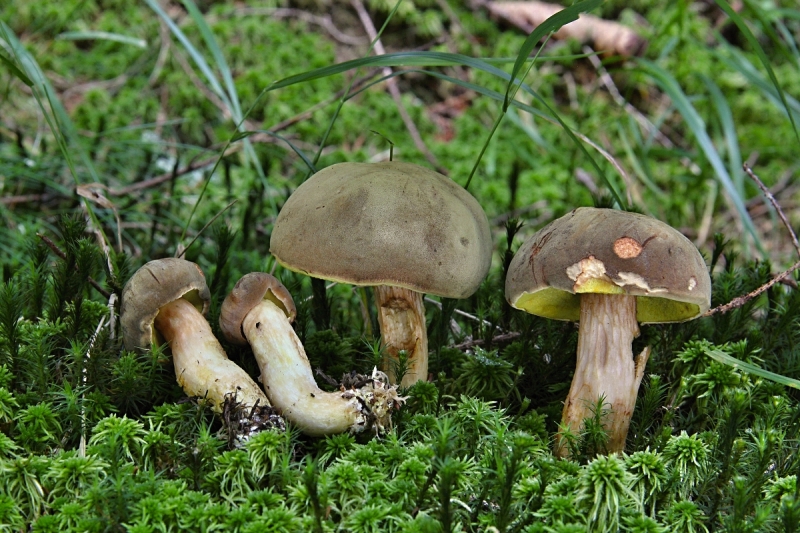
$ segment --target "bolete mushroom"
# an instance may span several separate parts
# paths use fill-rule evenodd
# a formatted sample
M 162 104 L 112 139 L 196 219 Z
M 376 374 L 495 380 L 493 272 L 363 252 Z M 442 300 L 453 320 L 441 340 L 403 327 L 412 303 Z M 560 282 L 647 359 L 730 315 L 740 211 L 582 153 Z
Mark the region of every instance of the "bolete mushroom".
M 350 431 L 356 433 L 372 427 L 377 433 L 390 426 L 392 410 L 404 400 L 396 394 L 396 388 L 386 386 L 386 377 L 376 372 L 361 388 L 329 392 L 319 389 L 313 377 L 312 370 L 302 344 L 290 324 L 297 312 L 289 291 L 272 275 L 256 271 L 242 277 L 223 302 L 220 315 L 220 327 L 225 337 L 233 343 L 250 345 L 261 370 L 260 379 L 273 404 L 285 418 L 295 424 L 305 433 L 313 437 Z
M 270 251 L 284 267 L 316 277 L 355 285 L 374 286 L 382 339 L 390 357 L 396 361 L 401 350 L 408 354 L 408 368 L 400 384 L 407 386 L 427 378 L 428 354 L 423 292 L 450 298 L 465 298 L 475 292 L 487 273 L 491 263 L 492 243 L 487 217 L 478 202 L 458 184 L 437 172 L 414 164 L 399 162 L 341 163 L 325 168 L 300 185 L 287 201 L 278 216 L 272 233 Z M 384 368 L 394 383 L 395 364 L 388 363 Z
M 264 393 L 243 369 L 230 360 L 213 333 L 204 315 L 207 311 L 210 295 L 203 273 L 196 264 L 179 258 L 164 258 L 146 263 L 132 276 L 123 289 L 121 304 L 121 326 L 126 350 L 144 351 L 167 342 L 171 351 L 178 383 L 187 395 L 207 400 L 215 412 L 222 413 L 226 400 L 233 400 L 241 407 L 252 410 L 258 407 L 270 407 L 269 401 Z
M 575 375 L 563 409 L 561 430 L 554 451 L 562 457 L 570 454 L 563 435 L 565 429 L 576 435 L 584 420 L 590 417 L 600 397 L 611 408 L 603 424 L 609 435 L 608 452 L 623 451 L 639 386 L 650 351 L 648 347 L 634 359 L 631 342 L 639 333 L 639 324 L 687 321 L 702 315 L 710 306 L 711 281 L 703 257 L 688 239 L 665 223 L 640 214 L 597 208 L 579 208 L 546 226 L 527 240 L 516 253 L 510 265 L 506 281 L 506 298 L 512 306 L 536 315 L 554 319 L 580 322 Z

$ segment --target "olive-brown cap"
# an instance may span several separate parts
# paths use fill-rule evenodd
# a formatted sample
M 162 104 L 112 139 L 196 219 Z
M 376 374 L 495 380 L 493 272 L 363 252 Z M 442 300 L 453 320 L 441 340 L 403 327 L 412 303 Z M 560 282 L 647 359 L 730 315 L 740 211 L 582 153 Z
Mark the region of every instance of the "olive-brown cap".
M 126 350 L 146 350 L 152 345 L 160 345 L 163 341 L 153 326 L 154 321 L 161 307 L 166 304 L 181 298 L 188 300 L 203 314 L 207 313 L 210 295 L 203 273 L 195 263 L 177 258 L 165 258 L 148 262 L 135 272 L 123 288 L 121 306 L 121 327 Z
M 287 268 L 321 278 L 358 285 L 391 285 L 452 298 L 464 298 L 475 292 L 487 273 L 491 263 L 492 243 L 487 217 L 479 204 L 467 191 L 450 179 L 430 169 L 404 162 L 340 163 L 321 170 L 302 184 L 289 198 L 277 218 L 271 238 L 270 252 Z
M 229 342 L 236 344 L 249 344 L 242 332 L 242 323 L 247 315 L 253 308 L 264 300 L 270 300 L 283 310 L 290 322 L 294 320 L 296 313 L 296 308 L 291 295 L 284 285 L 276 278 L 270 274 L 262 272 L 254 272 L 245 275 L 239 279 L 232 290 L 225 299 L 220 309 L 219 323 L 222 333 Z
M 627 294 L 637 296 L 637 320 L 641 323 L 677 322 L 696 318 L 710 308 L 711 282 L 707 267 L 699 251 L 687 238 L 667 224 L 644 215 L 608 209 L 578 208 L 546 226 L 527 240 L 516 253 L 509 267 L 506 282 L 506 298 L 512 306 L 540 316 L 556 319 L 578 321 L 580 314 L 580 293 Z

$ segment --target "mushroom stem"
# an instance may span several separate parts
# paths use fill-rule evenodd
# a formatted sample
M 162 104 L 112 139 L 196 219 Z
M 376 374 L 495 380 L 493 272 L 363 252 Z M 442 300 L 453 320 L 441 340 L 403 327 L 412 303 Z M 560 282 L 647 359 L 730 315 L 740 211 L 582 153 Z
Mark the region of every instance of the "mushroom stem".
M 562 415 L 562 427 L 577 436 L 586 418 L 592 418 L 599 398 L 603 396 L 603 409 L 611 409 L 603 418 L 603 425 L 609 436 L 607 452 L 621 452 L 624 448 L 630 422 L 649 349 L 644 350 L 634 361 L 631 341 L 640 334 L 636 318 L 636 297 L 627 295 L 591 294 L 582 294 L 580 306 L 580 329 L 578 343 L 576 369 Z M 563 428 L 556 439 L 555 453 L 564 458 L 569 455 L 568 445 L 562 434 Z
M 327 392 L 319 389 L 313 377 L 312 370 L 304 349 L 283 310 L 270 300 L 264 300 L 249 311 L 242 322 L 242 330 L 252 349 L 261 370 L 261 381 L 268 395 L 285 418 L 300 427 L 303 432 L 312 436 L 318 436 L 348 431 L 359 432 L 373 424 L 378 430 L 390 425 L 390 415 L 397 397 L 394 388 L 384 388 L 383 383 L 376 379 L 360 389 L 337 392 Z
M 189 396 L 196 396 L 210 401 L 214 411 L 221 414 L 226 398 L 235 392 L 235 401 L 244 406 L 270 406 L 269 400 L 258 386 L 243 369 L 228 359 L 227 355 L 213 333 L 205 317 L 186 299 L 180 298 L 161 307 L 154 321 L 155 328 L 168 343 L 171 349 L 178 383 Z
M 400 385 L 406 388 L 421 380 L 427 380 L 428 366 L 428 346 L 423 294 L 412 290 L 393 286 L 382 285 L 374 287 L 378 311 L 378 318 L 382 337 L 389 356 L 385 363 L 384 371 L 389 375 L 390 381 L 395 384 L 400 363 L 399 352 L 404 350 L 407 355 L 407 364 Z

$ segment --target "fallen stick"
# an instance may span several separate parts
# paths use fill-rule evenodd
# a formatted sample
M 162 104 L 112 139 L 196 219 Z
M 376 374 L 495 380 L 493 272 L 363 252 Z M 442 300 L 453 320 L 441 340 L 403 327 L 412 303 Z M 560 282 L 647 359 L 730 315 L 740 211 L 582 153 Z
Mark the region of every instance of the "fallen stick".
M 577 20 L 562 27 L 553 35 L 557 39 L 575 39 L 583 43 L 590 43 L 596 51 L 601 52 L 605 55 L 628 57 L 642 55 L 647 46 L 647 41 L 632 29 L 617 22 L 605 20 L 593 15 L 581 14 Z M 529 33 L 547 19 L 564 8 L 560 6 L 535 0 L 527 1 L 492 2 L 480 2 L 492 14 Z

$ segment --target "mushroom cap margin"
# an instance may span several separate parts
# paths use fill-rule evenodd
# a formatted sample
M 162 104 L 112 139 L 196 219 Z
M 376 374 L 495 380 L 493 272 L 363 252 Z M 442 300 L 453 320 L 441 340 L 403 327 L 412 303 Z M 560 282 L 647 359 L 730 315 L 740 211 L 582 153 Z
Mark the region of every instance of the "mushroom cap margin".
M 697 249 L 685 236 L 665 223 L 644 215 L 608 209 L 578 208 L 547 225 L 523 243 L 510 264 L 506 281 L 506 298 L 512 306 L 540 316 L 562 320 L 579 321 L 580 292 L 595 292 L 614 294 L 627 294 L 637 296 L 637 320 L 642 324 L 692 320 L 710 308 L 711 280 L 704 259 Z
M 130 351 L 142 351 L 159 344 L 163 341 L 153 326 L 154 321 L 162 306 L 180 298 L 186 299 L 203 314 L 207 312 L 210 299 L 210 292 L 207 286 L 203 272 L 195 263 L 180 258 L 164 258 L 148 262 L 134 273 L 123 288 L 120 313 L 120 321 L 125 348 Z
M 401 162 L 339 163 L 323 169 L 307 180 L 290 196 L 276 220 L 269 250 L 284 267 L 312 276 L 355 285 L 390 285 L 452 298 L 464 298 L 475 292 L 489 271 L 493 245 L 487 217 L 477 200 L 452 180 L 432 170 L 414 164 Z

